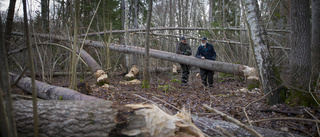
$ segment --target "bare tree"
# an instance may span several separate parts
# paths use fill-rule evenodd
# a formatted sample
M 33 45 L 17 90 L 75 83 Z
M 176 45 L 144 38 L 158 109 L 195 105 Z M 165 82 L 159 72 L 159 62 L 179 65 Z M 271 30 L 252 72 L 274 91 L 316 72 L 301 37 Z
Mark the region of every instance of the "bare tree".
M 71 62 L 72 62 L 71 70 L 71 74 L 70 87 L 72 89 L 77 89 L 77 73 L 76 75 L 77 69 L 77 58 L 76 54 L 78 49 L 78 24 L 79 16 L 80 4 L 79 0 L 75 0 L 74 7 L 75 5 L 74 12 L 75 10 L 74 19 L 74 35 L 72 47 L 73 47 L 72 58 Z
M 153 0 L 149 1 L 148 12 L 147 21 L 146 34 L 147 32 L 146 36 L 145 49 L 145 54 L 144 58 L 145 64 L 143 72 L 143 86 L 141 87 L 148 88 L 149 88 L 150 77 L 149 72 L 149 46 L 150 48 L 149 44 L 150 28 L 152 12 L 152 7 L 153 1 L 151 1 Z
M 2 24 L 2 19 L 0 14 L 0 65 L 0 79 L 0 117 L 1 115 L 0 120 L 1 124 L 0 129 L 2 136 L 8 136 L 16 137 L 17 135 L 15 120 L 12 105 L 11 91 L 11 87 L 8 77 L 9 79 L 8 72 L 8 64 L 7 59 L 6 48 L 4 44 Z M 5 96 L 5 101 L 3 101 L 3 91 Z
M 10 0 L 10 4 L 9 5 L 7 17 L 6 24 L 4 39 L 5 40 L 4 43 L 6 47 L 7 52 L 6 50 L 7 53 L 9 49 L 9 44 L 11 36 L 13 22 L 14 16 L 15 6 L 16 0 Z
M 37 137 L 39 136 L 38 123 L 37 99 L 37 95 L 35 79 L 35 71 L 33 57 L 33 53 L 30 39 L 29 32 L 28 22 L 27 13 L 27 9 L 26 0 L 23 0 L 23 4 L 24 18 L 24 34 L 26 38 L 25 41 L 28 51 L 28 55 L 30 64 L 30 68 L 32 84 L 31 86 L 32 92 L 33 106 L 33 110 L 34 130 L 34 136 Z
M 41 14 L 42 28 L 45 32 L 49 31 L 49 2 L 51 1 L 47 0 L 41 0 Z

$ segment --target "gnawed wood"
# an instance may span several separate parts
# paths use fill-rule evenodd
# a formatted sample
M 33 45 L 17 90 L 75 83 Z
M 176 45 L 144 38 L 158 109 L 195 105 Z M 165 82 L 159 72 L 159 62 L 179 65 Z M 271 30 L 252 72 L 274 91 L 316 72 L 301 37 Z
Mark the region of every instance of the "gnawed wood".
M 50 85 L 36 80 L 36 84 L 37 96 L 42 99 L 51 100 L 103 100 L 92 96 L 90 96 L 86 95 L 71 89 L 67 88 Z M 31 79 L 28 77 L 23 77 L 25 78 L 21 78 L 17 84 L 17 86 L 25 91 L 30 92 L 28 93 L 32 94 L 31 87 Z M 9 74 L 10 78 L 10 82 L 12 83 L 18 76 L 15 74 L 11 73 Z
M 144 104 L 146 105 L 140 104 L 116 105 L 108 101 L 50 101 L 38 101 L 39 117 L 39 132 L 40 136 L 132 136 L 155 137 L 184 137 L 189 136 L 200 137 L 204 137 L 203 133 L 195 126 L 191 122 L 190 118 L 185 118 L 184 115 L 169 115 L 154 105 Z M 14 107 L 17 126 L 19 136 L 33 136 L 32 110 L 31 101 L 22 100 L 14 102 Z
M 135 65 L 133 65 L 129 71 L 128 74 L 125 75 L 125 79 L 130 80 L 134 79 L 135 77 L 139 72 L 139 70 L 137 66 Z

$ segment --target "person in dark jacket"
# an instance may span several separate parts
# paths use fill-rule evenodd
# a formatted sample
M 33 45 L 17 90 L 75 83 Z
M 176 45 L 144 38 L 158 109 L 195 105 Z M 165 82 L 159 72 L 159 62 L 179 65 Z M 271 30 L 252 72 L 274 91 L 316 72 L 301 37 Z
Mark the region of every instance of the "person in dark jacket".
M 185 55 L 188 56 L 192 55 L 191 47 L 190 46 L 187 42 L 187 38 L 183 36 L 181 37 L 180 38 L 180 42 L 178 43 L 176 47 L 177 47 L 176 53 L 181 55 Z M 181 82 L 181 86 L 188 86 L 188 82 L 190 71 L 190 66 L 185 64 L 180 64 L 182 69 Z
M 196 58 L 198 58 L 202 60 L 206 60 L 204 59 L 215 61 L 216 59 L 216 53 L 213 46 L 211 44 L 207 43 L 207 38 L 205 37 L 201 39 L 201 44 L 198 48 L 196 55 Z M 213 79 L 214 71 L 204 69 L 200 68 L 200 72 L 202 83 L 205 87 L 206 86 L 212 87 L 213 85 Z

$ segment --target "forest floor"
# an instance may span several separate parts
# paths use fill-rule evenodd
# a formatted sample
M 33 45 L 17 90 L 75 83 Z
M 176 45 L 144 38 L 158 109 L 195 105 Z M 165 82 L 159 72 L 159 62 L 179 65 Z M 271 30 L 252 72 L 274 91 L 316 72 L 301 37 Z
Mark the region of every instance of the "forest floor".
M 284 118 L 294 118 L 309 119 L 320 118 L 320 109 L 300 106 L 296 107 L 291 107 L 285 104 L 273 105 L 271 106 L 267 104 L 262 92 L 259 89 L 247 90 L 243 81 L 238 76 L 220 77 L 215 76 L 215 80 L 213 88 L 204 88 L 201 84 L 200 76 L 195 73 L 191 73 L 188 87 L 181 87 L 180 81 L 180 75 L 176 75 L 170 78 L 169 79 L 168 74 L 152 75 L 152 78 L 149 89 L 141 88 L 141 84 L 125 84 L 124 75 L 116 75 L 110 78 L 110 82 L 111 88 L 101 87 L 97 86 L 92 77 L 85 79 L 89 84 L 92 91 L 91 95 L 105 100 L 116 101 L 122 104 L 137 103 L 155 103 L 162 108 L 166 108 L 174 114 L 184 107 L 191 112 L 192 115 L 210 118 L 217 120 L 222 120 L 221 117 L 205 109 L 202 104 L 207 104 L 216 109 L 246 124 L 250 121 L 255 126 L 307 136 L 319 136 L 317 130 L 317 126 L 315 123 L 302 120 L 289 120 Z M 69 79 L 65 77 L 54 77 L 54 78 L 51 84 L 54 85 L 66 87 Z M 20 94 L 23 92 L 16 88 L 12 91 Z M 270 118 L 283 118 L 279 120 L 270 120 Z M 247 113 L 248 119 L 245 115 L 244 110 Z M 262 122 L 258 120 L 267 120 Z

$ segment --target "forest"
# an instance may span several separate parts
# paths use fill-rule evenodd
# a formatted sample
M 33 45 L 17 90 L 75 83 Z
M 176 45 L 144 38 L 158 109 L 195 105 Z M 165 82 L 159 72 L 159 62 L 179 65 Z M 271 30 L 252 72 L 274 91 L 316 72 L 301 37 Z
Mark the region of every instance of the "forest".
M 1 0 L 0 5 L 0 105 L 0 137 L 33 136 L 99 136 L 122 137 L 195 137 L 228 136 L 281 137 L 320 136 L 320 0 L 93 0 Z M 208 45 L 212 45 L 216 55 L 213 59 L 197 57 L 201 49 L 205 48 L 205 53 L 202 57 L 209 55 Z M 188 53 L 180 51 L 182 44 L 189 46 Z M 213 85 L 209 80 L 213 74 Z M 205 79 L 209 81 L 209 85 L 203 83 Z M 204 76 L 205 71 L 209 76 Z

